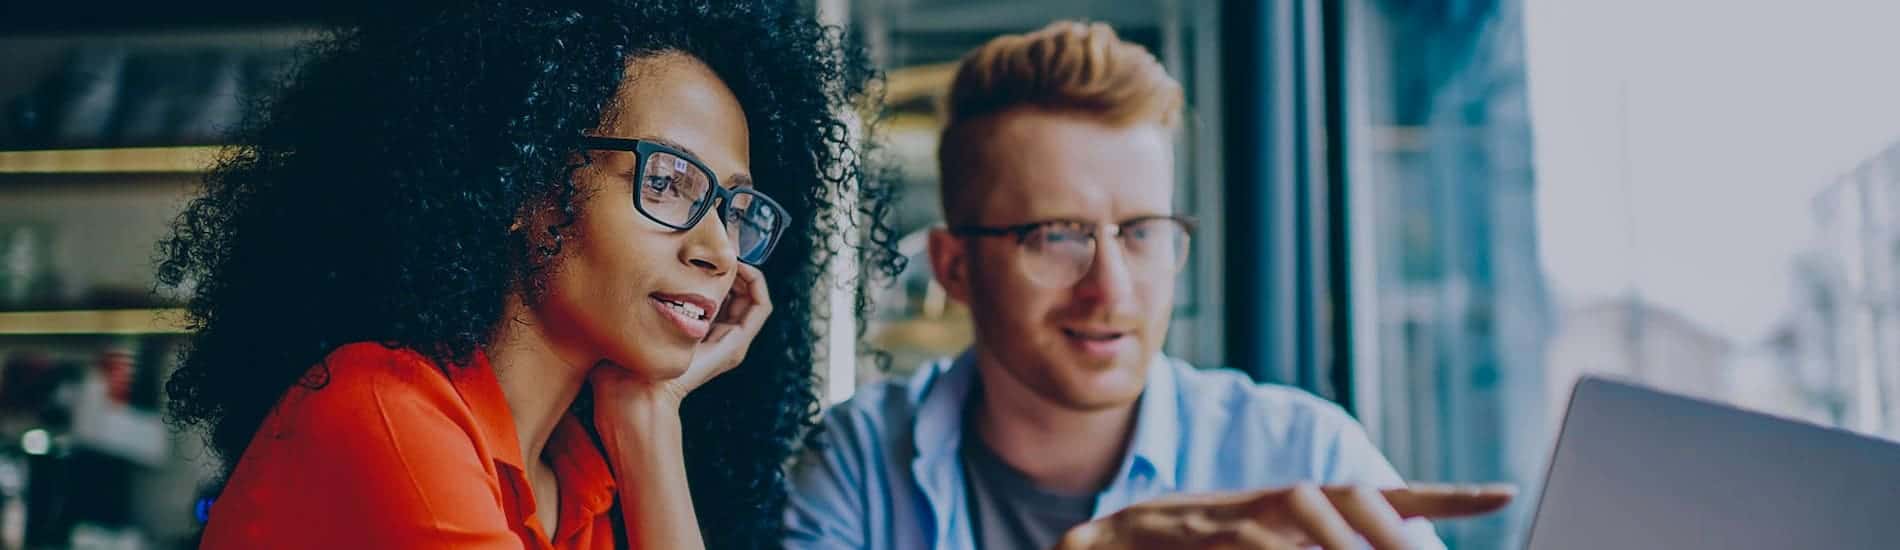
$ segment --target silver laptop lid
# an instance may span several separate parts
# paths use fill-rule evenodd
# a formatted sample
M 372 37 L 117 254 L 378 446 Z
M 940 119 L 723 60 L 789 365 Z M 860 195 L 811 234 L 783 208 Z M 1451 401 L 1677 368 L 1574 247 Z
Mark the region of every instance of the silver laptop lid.
M 1900 549 L 1900 445 L 1847 432 L 1765 415 L 1598 378 L 1585 378 L 1576 386 L 1551 464 L 1527 546 L 1530 550 L 1619 549 L 1747 550 L 1752 549 Z

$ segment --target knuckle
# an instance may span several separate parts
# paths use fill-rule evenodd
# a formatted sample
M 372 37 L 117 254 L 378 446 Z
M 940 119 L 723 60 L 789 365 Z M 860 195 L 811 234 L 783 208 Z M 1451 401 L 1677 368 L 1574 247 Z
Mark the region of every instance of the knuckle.
M 1285 501 L 1279 504 L 1285 507 L 1287 511 L 1297 515 L 1305 513 L 1322 506 L 1330 507 L 1330 503 L 1323 490 L 1316 484 L 1302 482 L 1289 487 L 1285 494 Z
M 1366 485 L 1355 485 L 1347 489 L 1347 496 L 1354 501 L 1368 505 L 1382 505 L 1384 501 L 1383 493 L 1379 489 Z

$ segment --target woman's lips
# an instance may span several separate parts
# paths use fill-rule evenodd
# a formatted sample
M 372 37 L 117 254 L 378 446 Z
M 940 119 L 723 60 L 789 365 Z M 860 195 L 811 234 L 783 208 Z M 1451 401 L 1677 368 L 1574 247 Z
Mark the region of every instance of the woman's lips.
M 650 296 L 650 301 L 658 312 L 667 319 L 684 335 L 696 341 L 704 339 L 710 331 L 712 315 L 716 314 L 716 306 L 708 307 L 706 299 L 688 295 L 666 295 L 656 293 Z

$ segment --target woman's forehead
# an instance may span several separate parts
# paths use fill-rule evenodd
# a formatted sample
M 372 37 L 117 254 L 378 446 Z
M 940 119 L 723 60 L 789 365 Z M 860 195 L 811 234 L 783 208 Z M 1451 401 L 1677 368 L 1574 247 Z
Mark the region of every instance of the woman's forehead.
M 697 59 L 683 54 L 667 53 L 634 60 L 629 63 L 622 86 L 607 115 L 606 133 L 618 137 L 659 139 L 692 155 L 724 178 L 749 173 L 749 132 L 743 109 L 730 88 L 708 67 Z

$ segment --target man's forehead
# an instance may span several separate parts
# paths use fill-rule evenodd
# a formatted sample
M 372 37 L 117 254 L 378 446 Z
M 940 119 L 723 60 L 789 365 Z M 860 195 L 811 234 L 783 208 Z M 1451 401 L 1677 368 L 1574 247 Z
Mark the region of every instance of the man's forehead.
M 980 140 L 967 168 L 965 205 L 976 208 L 980 218 L 988 219 L 1056 216 L 1090 218 L 1139 211 L 1143 213 L 1169 213 L 1173 191 L 1172 147 L 1163 128 L 1115 127 L 1078 117 L 1041 115 L 1019 115 L 997 121 L 969 138 Z

